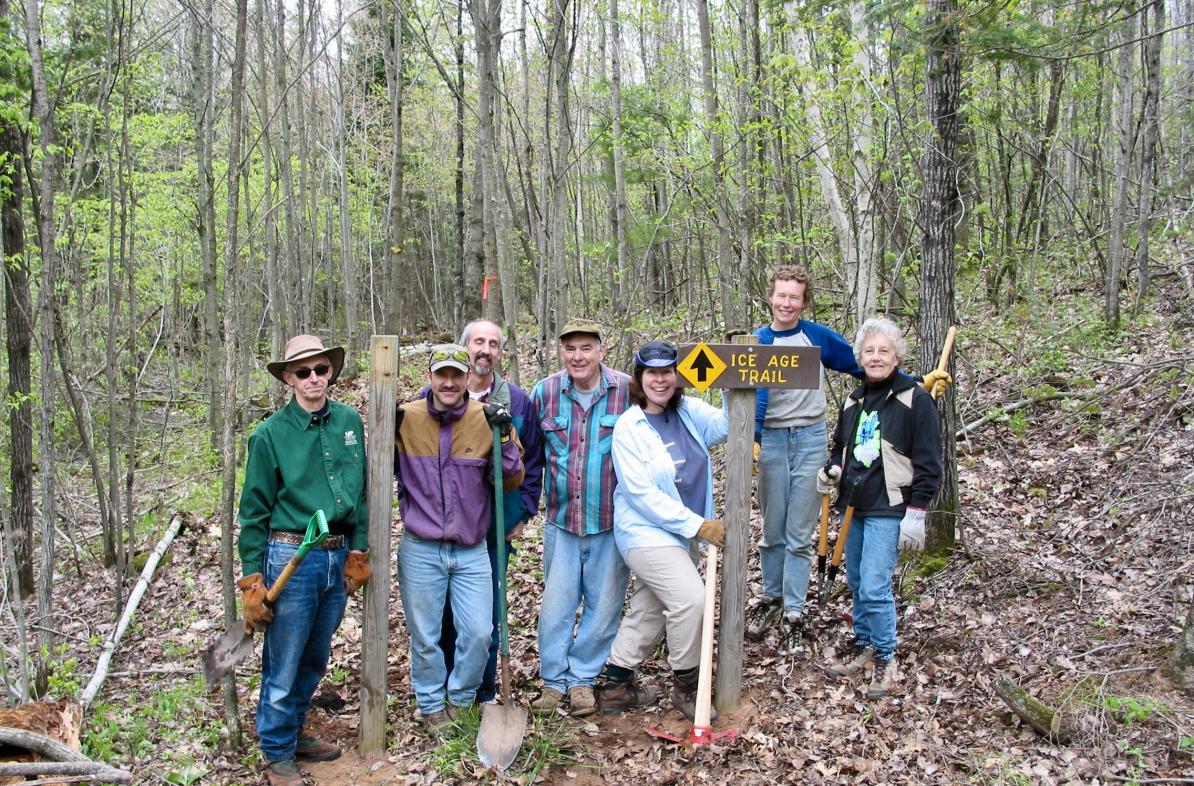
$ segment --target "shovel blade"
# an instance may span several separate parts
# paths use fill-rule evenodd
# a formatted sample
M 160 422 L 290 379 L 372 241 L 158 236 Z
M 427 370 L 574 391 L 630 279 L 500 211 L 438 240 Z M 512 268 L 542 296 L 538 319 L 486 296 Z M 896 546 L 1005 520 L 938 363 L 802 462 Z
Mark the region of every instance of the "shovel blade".
M 208 690 L 214 687 L 227 675 L 233 672 L 238 664 L 253 651 L 253 637 L 244 630 L 243 620 L 238 620 L 231 628 L 205 650 L 202 655 L 202 668 Z
M 517 756 L 526 732 L 528 714 L 525 709 L 513 704 L 485 705 L 477 738 L 478 755 L 483 764 L 500 772 L 504 772 L 513 762 Z

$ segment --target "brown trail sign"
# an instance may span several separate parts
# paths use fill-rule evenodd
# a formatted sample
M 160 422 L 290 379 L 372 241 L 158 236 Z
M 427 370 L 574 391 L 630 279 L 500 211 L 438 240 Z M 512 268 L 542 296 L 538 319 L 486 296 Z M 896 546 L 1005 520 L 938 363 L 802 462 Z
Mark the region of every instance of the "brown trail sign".
M 710 344 L 703 342 L 681 346 L 679 352 L 683 359 L 676 369 L 687 383 L 704 393 L 709 387 L 735 389 L 750 388 L 813 389 L 820 385 L 820 350 L 816 347 L 797 347 L 749 344 Z

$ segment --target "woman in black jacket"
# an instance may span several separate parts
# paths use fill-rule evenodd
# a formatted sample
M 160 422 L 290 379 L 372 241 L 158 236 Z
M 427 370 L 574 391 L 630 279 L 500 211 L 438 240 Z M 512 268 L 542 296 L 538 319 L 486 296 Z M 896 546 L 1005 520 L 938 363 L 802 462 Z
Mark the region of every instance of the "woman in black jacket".
M 926 509 L 941 483 L 941 459 L 938 412 L 932 397 L 910 378 L 897 372 L 907 350 L 902 335 L 891 320 L 871 317 L 860 328 L 853 346 L 855 355 L 867 378 L 846 400 L 833 437 L 830 463 L 818 473 L 818 491 L 828 493 L 839 487 L 838 506 L 854 505 L 854 515 L 845 546 L 847 581 L 853 597 L 854 638 L 849 659 L 833 663 L 826 671 L 831 678 L 843 678 L 873 664 L 873 678 L 866 695 L 876 699 L 889 695 L 896 679 L 896 606 L 891 582 L 900 547 L 921 550 L 924 546 Z

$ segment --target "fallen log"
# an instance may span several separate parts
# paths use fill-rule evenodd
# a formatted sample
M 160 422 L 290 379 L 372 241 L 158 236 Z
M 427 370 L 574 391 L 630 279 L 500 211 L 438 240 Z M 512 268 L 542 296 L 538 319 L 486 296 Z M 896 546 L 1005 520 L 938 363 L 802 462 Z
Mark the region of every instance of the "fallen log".
M 132 781 L 133 773 L 115 768 L 101 762 L 85 759 L 81 761 L 52 761 L 9 763 L 0 763 L 0 777 L 9 776 L 39 776 L 43 775 L 80 776 L 77 778 L 104 782 L 128 783 Z
M 1073 737 L 1073 731 L 1060 712 L 1030 694 L 1023 688 L 1006 677 L 1000 677 L 995 684 L 995 692 L 1012 710 L 1018 717 L 1047 739 L 1057 744 L 1067 745 Z
M 86 709 L 94 699 L 106 677 L 111 660 L 118 645 L 149 584 L 158 563 L 181 528 L 184 516 L 175 513 L 166 532 L 148 559 L 132 592 L 115 629 L 109 634 L 98 659 L 95 673 L 80 697 L 80 703 Z

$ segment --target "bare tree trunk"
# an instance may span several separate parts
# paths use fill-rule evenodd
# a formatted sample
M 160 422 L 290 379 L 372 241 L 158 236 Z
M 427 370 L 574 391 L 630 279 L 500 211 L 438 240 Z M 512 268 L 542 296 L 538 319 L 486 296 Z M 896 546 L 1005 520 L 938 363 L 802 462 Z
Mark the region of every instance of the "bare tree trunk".
M 1139 214 L 1138 221 L 1138 244 L 1136 252 L 1136 273 L 1137 289 L 1134 311 L 1139 312 L 1150 285 L 1149 260 L 1149 235 L 1156 177 L 1156 154 L 1159 136 L 1160 95 L 1162 74 L 1161 54 L 1166 15 L 1164 0 L 1153 0 L 1142 12 L 1142 35 L 1146 36 L 1145 51 L 1146 89 L 1141 109 L 1142 119 Z M 1148 25 L 1149 8 L 1151 8 L 1151 31 L 1147 29 Z
M 29 285 L 29 262 L 25 246 L 23 211 L 24 186 L 22 174 L 25 141 L 16 123 L 0 121 L 0 176 L 7 183 L 0 206 L 0 256 L 4 262 L 6 349 L 8 374 L 9 422 L 11 449 L 9 478 L 11 489 L 11 526 L 7 517 L 2 526 L 11 527 L 9 535 L 13 558 L 13 583 L 16 597 L 23 599 L 35 591 L 32 552 L 34 511 L 33 500 L 32 388 L 31 361 L 33 338 L 33 308 Z M 7 60 L 0 63 L 0 82 L 14 85 L 16 78 Z M 9 0 L 0 0 L 0 19 L 9 19 Z M 3 34 L 7 38 L 11 35 L 6 27 Z
M 305 319 L 307 298 L 303 289 L 303 271 L 307 270 L 306 255 L 298 237 L 299 223 L 295 208 L 296 204 L 292 166 L 293 151 L 286 55 L 286 0 L 277 0 L 273 65 L 277 106 L 275 121 L 281 125 L 281 148 L 278 152 L 278 174 L 282 187 L 285 224 L 285 249 L 282 278 L 285 283 L 286 294 L 283 303 L 290 325 L 290 332 L 308 332 L 311 325 Z
M 258 91 L 262 177 L 262 216 L 265 245 L 265 272 L 270 334 L 270 357 L 280 357 L 287 336 L 289 316 L 286 306 L 286 283 L 282 281 L 279 260 L 279 241 L 274 208 L 275 185 L 268 70 L 269 62 L 266 51 L 266 40 L 269 31 L 266 20 L 266 7 L 268 0 L 257 0 L 255 7 L 256 54 L 259 68 Z M 281 403 L 284 387 L 271 380 L 275 403 Z
M 613 187 L 613 208 L 611 213 L 616 253 L 616 272 L 611 294 L 612 305 L 619 312 L 629 303 L 623 303 L 620 295 L 621 287 L 629 282 L 629 272 L 627 268 L 626 225 L 628 218 L 626 198 L 625 167 L 623 145 L 622 110 L 622 39 L 618 0 L 610 0 L 609 11 L 612 121 L 611 132 L 614 182 Z
M 458 336 L 466 323 L 479 311 L 466 289 L 465 250 L 465 205 L 464 198 L 465 154 L 464 91 L 465 87 L 464 64 L 463 20 L 465 0 L 459 0 L 456 4 L 456 32 L 454 48 L 456 88 L 454 97 L 455 115 L 455 160 L 454 183 L 455 225 L 455 258 L 453 304 L 454 331 Z
M 346 150 L 348 134 L 344 110 L 345 97 L 342 30 L 343 26 L 343 0 L 337 0 L 335 44 L 336 54 L 336 95 L 333 104 L 336 144 L 335 148 L 337 172 L 341 269 L 344 299 L 347 340 L 350 360 L 354 360 L 363 349 L 363 344 L 358 335 L 358 290 L 350 211 Z
M 926 105 L 931 129 L 926 140 L 922 163 L 923 190 L 920 207 L 921 241 L 921 310 L 919 316 L 920 366 L 923 370 L 933 368 L 949 327 L 955 320 L 955 230 L 961 210 L 957 149 L 960 134 L 961 68 L 961 49 L 957 24 L 957 0 L 927 0 Z M 928 548 L 935 550 L 950 550 L 955 542 L 959 495 L 956 454 L 956 420 L 954 393 L 952 389 L 941 399 L 943 479 L 931 511 L 927 536 Z
M 696 0 L 696 6 L 701 47 L 701 67 L 703 91 L 703 101 L 710 142 L 712 174 L 711 195 L 718 235 L 718 259 L 717 264 L 720 294 L 724 323 L 731 327 L 742 327 L 745 319 L 744 300 L 738 292 L 739 274 L 732 243 L 732 228 L 727 203 L 727 180 L 725 176 L 725 157 L 718 98 L 715 85 L 712 39 L 708 0 Z
M 38 124 L 41 168 L 37 182 L 36 222 L 42 261 L 42 270 L 38 298 L 39 328 L 37 332 L 40 359 L 39 466 L 42 499 L 40 557 L 37 589 L 39 654 L 35 678 L 35 694 L 44 695 L 48 685 L 48 659 L 54 651 L 53 599 L 56 507 L 53 438 L 54 405 L 53 352 L 55 336 L 54 301 L 57 282 L 56 226 L 54 219 L 54 186 L 58 156 L 56 148 L 53 108 L 49 98 L 44 64 L 38 0 L 25 0 L 25 22 L 33 100 L 33 114 Z
M 408 293 L 401 291 L 404 229 L 403 218 L 404 183 L 403 142 L 403 103 L 405 99 L 403 82 L 402 5 L 397 2 L 391 20 L 387 3 L 382 6 L 383 55 L 390 107 L 390 131 L 391 153 L 388 206 L 387 211 L 387 260 L 391 290 L 386 294 L 389 308 L 385 321 L 387 333 L 402 336 L 403 303 Z
M 230 89 L 230 112 L 227 181 L 228 202 L 225 229 L 225 278 L 222 296 L 223 328 L 225 341 L 224 358 L 223 434 L 221 441 L 222 492 L 221 497 L 221 568 L 225 625 L 230 628 L 237 619 L 237 602 L 233 577 L 234 509 L 237 460 L 237 441 L 235 437 L 239 337 L 236 323 L 237 293 L 239 285 L 239 186 L 242 165 L 241 154 L 247 14 L 247 0 L 236 0 L 236 20 L 233 68 Z M 240 731 L 234 675 L 229 675 L 223 682 L 225 722 L 229 724 L 234 748 L 240 745 Z
M 1109 223 L 1108 263 L 1105 282 L 1105 317 L 1110 329 L 1118 330 L 1120 321 L 1120 288 L 1125 256 L 1124 227 L 1127 220 L 1127 204 L 1130 168 L 1135 147 L 1135 128 L 1132 121 L 1134 96 L 1132 59 L 1135 46 L 1135 15 L 1131 15 L 1122 25 L 1116 71 L 1115 130 L 1113 173 L 1114 187 Z

